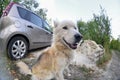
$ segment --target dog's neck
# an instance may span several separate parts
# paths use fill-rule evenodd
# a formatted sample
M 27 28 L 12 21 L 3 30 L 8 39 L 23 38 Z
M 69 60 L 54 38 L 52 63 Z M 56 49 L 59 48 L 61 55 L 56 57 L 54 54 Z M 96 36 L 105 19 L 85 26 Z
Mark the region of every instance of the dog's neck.
M 53 43 L 52 42 L 52 47 L 54 47 L 54 49 L 65 54 L 65 56 L 67 56 L 69 58 L 73 57 L 73 50 L 72 50 L 66 46 L 62 43 L 58 41 L 59 42 Z
M 69 52 L 70 51 L 71 53 L 72 49 L 69 48 L 60 41 L 54 41 L 56 42 L 52 43 L 52 47 L 56 47 L 55 48 L 60 51 L 65 51 Z

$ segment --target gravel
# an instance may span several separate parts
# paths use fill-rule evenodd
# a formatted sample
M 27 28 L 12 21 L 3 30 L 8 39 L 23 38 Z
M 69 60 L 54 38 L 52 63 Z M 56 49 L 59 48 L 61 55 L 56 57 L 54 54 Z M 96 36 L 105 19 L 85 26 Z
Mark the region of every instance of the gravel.
M 69 66 L 70 73 L 65 72 L 65 78 L 68 80 L 120 80 L 120 52 L 116 51 L 112 51 L 112 58 L 109 62 L 105 68 L 106 69 L 100 69 L 97 71 L 91 70 L 93 69 L 87 69 L 84 65 L 83 67 L 72 65 Z M 17 78 L 11 74 L 9 68 L 10 70 L 9 65 L 9 61 L 6 56 L 6 55 L 0 52 L 0 80 L 23 80 L 23 76 L 22 75 L 22 79 L 18 78 Z M 29 61 L 28 62 L 28 64 L 32 62 L 31 61 L 32 59 L 35 60 L 32 58 L 31 58 L 33 55 L 34 53 L 37 57 L 38 56 L 37 53 L 41 52 L 38 50 L 39 51 L 31 52 L 30 56 L 23 60 Z M 16 71 L 16 67 L 15 70 L 13 71 Z M 18 74 L 18 73 L 19 72 L 15 73 Z M 30 61 L 29 59 L 30 57 Z M 13 61 L 12 63 L 14 63 Z M 20 77 L 20 74 L 19 75 Z

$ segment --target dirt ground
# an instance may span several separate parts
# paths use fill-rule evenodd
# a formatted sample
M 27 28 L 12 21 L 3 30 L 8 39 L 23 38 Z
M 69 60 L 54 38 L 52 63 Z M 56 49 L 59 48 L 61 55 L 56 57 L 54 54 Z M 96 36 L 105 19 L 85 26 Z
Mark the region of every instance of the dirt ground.
M 120 52 L 116 51 L 112 51 L 112 58 L 105 69 L 105 71 L 99 76 L 97 80 L 120 80 Z M 95 78 L 94 80 L 96 80 Z
M 6 56 L 6 54 L 3 54 L 1 51 L 0 54 L 0 80 L 13 80 L 13 77 L 10 73 L 10 69 L 8 65 L 9 65 L 9 62 Z
M 100 71 L 95 71 L 91 69 L 88 69 L 83 66 L 83 67 L 72 65 L 69 66 L 70 72 L 69 74 L 65 74 L 65 78 L 68 80 L 120 80 L 120 52 L 116 51 L 112 51 L 112 58 L 104 69 L 101 69 L 101 71 L 99 70 Z M 0 80 L 30 80 L 30 75 L 25 76 L 25 75 L 20 74 L 18 69 L 15 64 L 18 61 L 13 61 L 9 60 L 6 56 L 6 54 L 3 54 L 1 51 L 0 53 Z M 28 64 L 30 66 L 37 60 L 33 57 L 36 57 L 41 54 L 40 53 L 41 50 L 36 50 L 31 52 L 30 53 L 27 57 L 28 58 L 22 59 L 22 60 Z

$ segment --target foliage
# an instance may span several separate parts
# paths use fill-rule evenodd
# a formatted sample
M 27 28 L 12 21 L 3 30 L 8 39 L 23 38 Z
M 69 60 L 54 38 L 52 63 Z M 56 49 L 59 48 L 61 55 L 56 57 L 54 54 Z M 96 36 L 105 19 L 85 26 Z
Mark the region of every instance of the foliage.
M 97 66 L 102 67 L 104 67 L 104 64 L 105 66 L 107 62 L 111 59 L 112 55 L 110 51 L 110 49 L 108 53 L 106 50 L 106 53 L 96 62 Z
M 47 16 L 46 12 L 47 14 L 47 9 L 39 8 L 39 3 L 35 0 L 1 0 L 0 3 L 0 18 L 2 14 L 2 13 L 5 8 L 11 1 L 19 3 L 23 5 L 28 9 L 34 12 L 45 20 L 47 19 L 46 16 Z
M 43 8 L 39 8 L 39 3 L 35 0 L 21 0 L 21 2 L 20 3 L 26 7 L 28 9 L 34 12 L 45 20 L 47 19 L 46 16 L 47 16 L 46 12 L 47 14 L 47 9 Z
M 92 76 L 93 71 L 94 73 L 94 69 L 90 68 L 88 68 L 84 65 L 78 68 L 82 71 L 82 72 L 85 77 L 85 79 L 83 80 L 89 80 L 87 79 L 92 80 L 91 78 Z M 82 80 L 80 79 L 74 79 L 77 80 Z
M 20 3 L 26 7 L 28 9 L 33 11 L 34 10 L 39 6 L 38 2 L 37 2 L 34 0 L 21 0 Z
M 101 7 L 100 7 L 101 9 L 100 14 L 96 15 L 97 14 L 93 14 L 93 19 L 91 19 L 91 20 L 87 22 L 81 21 L 81 20 L 77 22 L 78 27 L 80 32 L 82 33 L 80 34 L 83 34 L 84 39 L 89 39 L 94 41 L 98 44 L 100 44 L 104 47 L 105 51 L 105 53 L 103 57 L 101 58 L 100 59 L 97 63 L 98 64 L 104 64 L 102 63 L 109 61 L 107 60 L 111 59 L 110 48 L 109 50 L 110 44 L 111 33 L 110 24 L 110 20 L 108 16 L 106 14 L 105 10 Z
M 2 15 L 2 13 L 5 8 L 11 1 L 11 0 L 0 0 L 0 18 Z M 19 2 L 21 0 L 12 0 L 14 2 Z
M 19 2 L 27 8 L 27 9 L 31 10 L 41 17 L 45 20 L 47 19 L 46 16 L 47 16 L 46 12 L 47 14 L 47 9 L 41 8 L 39 8 L 39 3 L 35 0 L 21 0 L 21 2 Z
M 27 75 L 21 74 L 17 66 L 16 67 L 16 62 L 14 61 L 10 61 L 9 59 L 8 63 L 9 61 L 8 66 L 9 70 L 13 77 L 17 79 L 13 79 L 16 80 L 30 80 L 31 79 L 31 75 Z
M 83 35 L 84 37 L 84 39 L 90 39 L 95 41 L 99 44 L 103 45 L 104 46 L 107 44 L 109 44 L 111 35 L 110 25 L 110 21 L 108 17 L 105 13 L 105 10 L 101 8 L 101 11 L 99 15 L 93 14 L 93 19 L 87 22 L 85 22 L 81 21 L 81 20 L 77 22 L 79 30 Z
M 34 12 L 45 20 L 47 20 L 46 16 L 47 16 L 46 12 L 47 14 L 47 9 L 43 8 L 37 10 Z
M 110 44 L 110 48 L 116 50 L 120 51 L 120 40 L 118 38 L 117 40 L 113 39 L 112 40 Z

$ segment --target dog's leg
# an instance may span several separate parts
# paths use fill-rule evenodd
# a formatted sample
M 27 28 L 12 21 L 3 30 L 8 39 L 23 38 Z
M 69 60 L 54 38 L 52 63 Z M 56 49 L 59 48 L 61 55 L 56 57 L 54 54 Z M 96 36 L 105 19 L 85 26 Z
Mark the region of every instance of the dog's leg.
M 56 80 L 64 80 L 64 77 L 62 72 L 60 72 L 56 74 Z
M 32 75 L 31 80 L 38 80 L 36 76 L 34 75 Z

